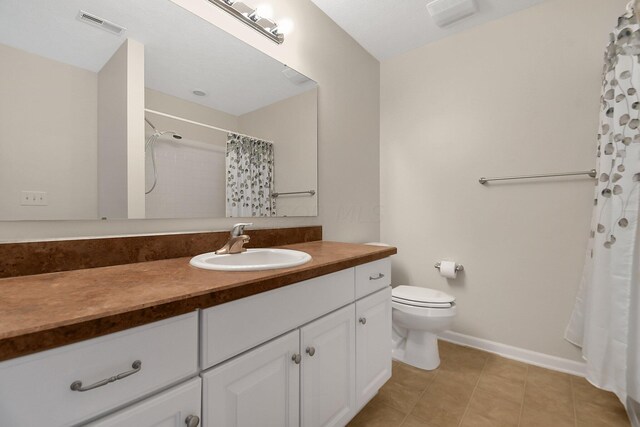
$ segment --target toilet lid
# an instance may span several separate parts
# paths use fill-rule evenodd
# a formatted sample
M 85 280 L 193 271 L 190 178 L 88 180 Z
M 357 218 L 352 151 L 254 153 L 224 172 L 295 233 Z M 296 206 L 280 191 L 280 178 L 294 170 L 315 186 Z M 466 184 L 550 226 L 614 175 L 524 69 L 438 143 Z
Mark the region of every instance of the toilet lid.
M 392 298 L 398 302 L 401 302 L 413 305 L 417 305 L 421 303 L 427 303 L 431 305 L 437 304 L 448 305 L 455 301 L 455 297 L 441 291 L 428 288 L 413 286 L 397 286 L 392 291 Z

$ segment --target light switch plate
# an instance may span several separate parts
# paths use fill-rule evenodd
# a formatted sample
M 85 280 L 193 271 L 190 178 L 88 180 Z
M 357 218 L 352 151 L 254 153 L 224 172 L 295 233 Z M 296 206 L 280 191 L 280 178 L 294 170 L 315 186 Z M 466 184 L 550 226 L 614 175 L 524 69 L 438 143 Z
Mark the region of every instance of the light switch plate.
M 48 197 L 47 192 L 39 191 L 21 191 L 21 205 L 26 206 L 48 206 Z

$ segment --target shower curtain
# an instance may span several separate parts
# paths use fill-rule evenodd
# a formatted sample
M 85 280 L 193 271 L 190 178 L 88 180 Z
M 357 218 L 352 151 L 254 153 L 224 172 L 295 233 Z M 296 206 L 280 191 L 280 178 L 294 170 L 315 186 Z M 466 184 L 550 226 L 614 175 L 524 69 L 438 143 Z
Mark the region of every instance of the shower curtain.
M 587 379 L 598 387 L 614 392 L 625 405 L 632 419 L 640 401 L 640 233 L 638 218 L 640 207 L 640 93 L 640 27 L 634 12 L 630 10 L 618 20 L 618 25 L 610 36 L 610 43 L 605 52 L 597 158 L 598 181 L 596 185 L 591 232 L 582 280 L 572 316 L 565 335 L 566 339 L 582 348 L 582 353 L 587 365 Z
M 228 133 L 227 138 L 226 163 L 226 217 L 264 217 L 275 216 L 275 201 L 272 196 L 274 185 L 274 150 L 273 143 L 234 133 Z

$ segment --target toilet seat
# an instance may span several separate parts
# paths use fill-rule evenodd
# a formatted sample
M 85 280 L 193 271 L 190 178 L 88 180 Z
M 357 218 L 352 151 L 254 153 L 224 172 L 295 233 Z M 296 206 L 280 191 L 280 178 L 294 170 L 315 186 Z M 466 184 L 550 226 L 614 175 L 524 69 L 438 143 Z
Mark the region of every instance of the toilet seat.
M 420 302 L 410 301 L 402 299 L 392 297 L 392 301 L 399 304 L 416 307 L 423 308 L 448 308 L 452 306 L 452 303 L 440 303 Z
M 413 286 L 398 286 L 392 290 L 392 301 L 398 304 L 420 308 L 450 308 L 455 305 L 455 297 L 441 291 L 428 288 Z

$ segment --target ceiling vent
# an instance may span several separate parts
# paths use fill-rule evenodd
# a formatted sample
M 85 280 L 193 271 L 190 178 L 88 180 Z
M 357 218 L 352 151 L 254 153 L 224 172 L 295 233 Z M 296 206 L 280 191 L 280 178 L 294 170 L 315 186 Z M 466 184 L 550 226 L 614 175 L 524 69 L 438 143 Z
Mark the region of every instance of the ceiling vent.
M 426 7 L 428 11 L 438 26 L 444 27 L 467 17 L 473 14 L 478 10 L 474 0 L 435 0 L 428 3 Z
M 126 30 L 125 28 L 114 23 L 91 14 L 84 11 L 80 10 L 76 18 L 82 22 L 102 29 L 113 34 L 118 35 L 122 35 Z

